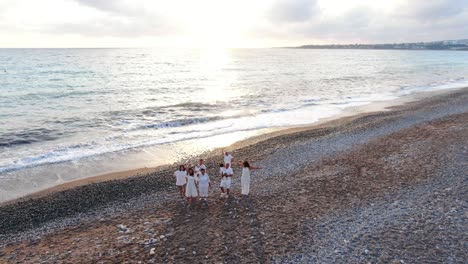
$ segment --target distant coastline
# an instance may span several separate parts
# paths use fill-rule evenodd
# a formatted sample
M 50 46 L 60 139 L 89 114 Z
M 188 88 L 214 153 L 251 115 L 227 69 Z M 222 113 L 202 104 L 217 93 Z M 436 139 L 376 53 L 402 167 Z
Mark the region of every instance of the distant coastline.
M 468 51 L 468 39 L 462 39 L 460 40 L 448 40 L 428 42 L 402 43 L 371 44 L 340 44 L 318 45 L 305 45 L 294 47 L 286 47 L 286 48 L 309 49 L 367 49 L 390 50 L 447 50 Z

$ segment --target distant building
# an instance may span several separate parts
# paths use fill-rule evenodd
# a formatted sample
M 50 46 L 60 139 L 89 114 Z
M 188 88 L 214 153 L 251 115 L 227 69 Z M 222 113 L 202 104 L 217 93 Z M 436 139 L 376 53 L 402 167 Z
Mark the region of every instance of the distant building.
M 423 49 L 432 50 L 468 50 L 468 39 L 464 39 L 460 40 L 448 40 L 429 42 L 407 43 L 380 44 L 350 44 L 340 45 L 336 44 L 328 45 L 305 45 L 294 48 L 313 49 L 396 49 L 425 50 Z

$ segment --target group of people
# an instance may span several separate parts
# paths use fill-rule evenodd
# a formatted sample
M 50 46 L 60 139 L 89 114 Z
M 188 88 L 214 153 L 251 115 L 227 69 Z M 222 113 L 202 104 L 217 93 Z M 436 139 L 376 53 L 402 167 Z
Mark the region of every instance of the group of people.
M 176 184 L 179 188 L 180 195 L 182 199 L 187 199 L 187 203 L 193 203 L 198 196 L 202 200 L 207 201 L 209 190 L 211 186 L 210 176 L 207 173 L 207 169 L 203 159 L 200 159 L 198 164 L 194 166 L 188 165 L 186 170 L 186 165 L 180 165 L 178 170 L 174 174 L 176 178 Z M 233 167 L 234 157 L 228 152 L 223 152 L 224 163 L 220 164 L 219 176 L 221 177 L 220 186 L 221 194 L 221 198 L 225 198 L 229 196 L 232 182 L 232 177 L 234 176 Z M 242 168 L 241 185 L 242 188 L 241 195 L 249 195 L 250 189 L 250 170 L 261 168 L 251 166 L 247 160 L 240 163 Z

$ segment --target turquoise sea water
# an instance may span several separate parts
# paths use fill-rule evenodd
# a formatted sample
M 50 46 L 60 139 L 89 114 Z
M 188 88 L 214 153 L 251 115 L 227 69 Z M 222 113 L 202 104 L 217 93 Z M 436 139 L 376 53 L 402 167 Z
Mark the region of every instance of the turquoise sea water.
M 468 52 L 441 51 L 260 49 L 218 50 L 156 49 L 0 49 L 0 178 L 13 178 L 24 169 L 38 168 L 52 164 L 71 162 L 75 164 L 83 159 L 100 159 L 110 154 L 125 155 L 127 151 L 143 150 L 186 140 L 208 138 L 240 131 L 254 131 L 262 128 L 288 126 L 313 123 L 322 118 L 334 116 L 346 111 L 346 107 L 393 99 L 416 92 L 468 86 Z

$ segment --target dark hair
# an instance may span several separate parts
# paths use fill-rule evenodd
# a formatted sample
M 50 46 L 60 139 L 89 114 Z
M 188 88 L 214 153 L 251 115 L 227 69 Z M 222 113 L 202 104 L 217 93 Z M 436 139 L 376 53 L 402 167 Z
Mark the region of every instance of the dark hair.
M 224 167 L 225 165 L 222 163 L 219 164 L 220 167 Z
M 244 167 L 250 168 L 250 163 L 249 165 L 248 161 L 244 161 L 243 164 Z
M 194 172 L 193 168 L 189 168 L 188 171 L 188 173 L 190 176 L 194 176 Z
M 180 171 L 182 166 L 183 168 L 182 172 L 183 171 L 185 171 L 186 170 L 184 165 L 179 165 L 179 169 Z

